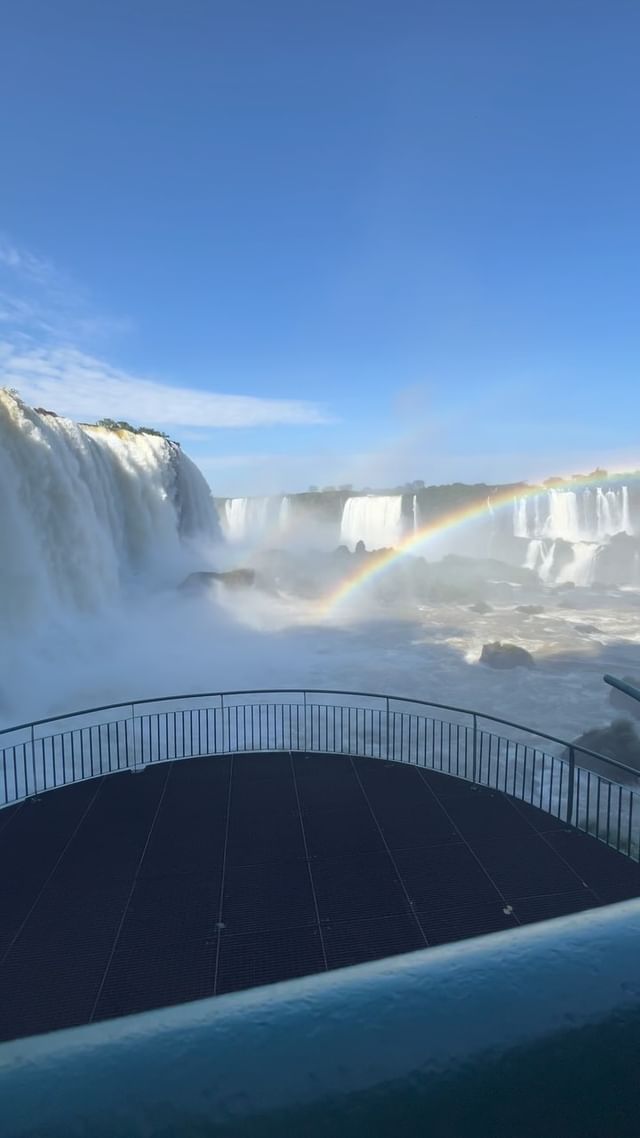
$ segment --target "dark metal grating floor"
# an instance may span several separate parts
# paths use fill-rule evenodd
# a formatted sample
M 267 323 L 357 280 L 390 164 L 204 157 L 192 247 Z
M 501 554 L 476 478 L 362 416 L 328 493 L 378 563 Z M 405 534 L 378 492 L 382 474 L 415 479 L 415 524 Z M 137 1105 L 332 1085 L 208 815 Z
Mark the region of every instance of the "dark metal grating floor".
M 263 984 L 508 928 L 640 894 L 640 867 L 535 809 L 440 774 L 378 760 L 317 755 L 259 754 L 178 761 L 63 788 L 0 813 L 0 1038 L 7 1039 Z

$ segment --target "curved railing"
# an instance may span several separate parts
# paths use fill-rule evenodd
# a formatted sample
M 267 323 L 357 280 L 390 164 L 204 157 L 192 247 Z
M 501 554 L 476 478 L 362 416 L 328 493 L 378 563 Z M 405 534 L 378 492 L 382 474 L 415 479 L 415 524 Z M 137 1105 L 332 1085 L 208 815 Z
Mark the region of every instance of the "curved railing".
M 639 772 L 624 764 L 551 735 L 488 714 L 426 701 L 382 694 L 328 690 L 265 689 L 219 693 L 201 693 L 119 703 L 36 721 L 0 731 L 0 804 L 5 806 L 63 785 L 124 770 L 141 771 L 148 765 L 172 760 L 247 752 L 300 751 L 370 757 L 422 766 L 504 792 L 589 833 L 638 861 L 640 846 Z

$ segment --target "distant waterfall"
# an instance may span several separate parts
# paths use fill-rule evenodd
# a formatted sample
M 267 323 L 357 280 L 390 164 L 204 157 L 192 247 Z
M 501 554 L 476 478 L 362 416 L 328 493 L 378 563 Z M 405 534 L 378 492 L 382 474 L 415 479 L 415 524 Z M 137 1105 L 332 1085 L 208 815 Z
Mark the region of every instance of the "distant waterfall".
M 0 532 L 3 536 L 0 563 L 0 623 L 24 625 L 35 619 L 48 619 L 61 609 L 89 611 L 113 599 L 124 584 L 144 575 L 160 575 L 183 554 L 183 539 L 220 537 L 216 514 L 206 480 L 179 447 L 156 435 L 78 425 L 52 414 L 36 412 L 5 391 L 0 391 Z
M 514 502 L 514 512 L 513 531 L 515 536 L 521 538 L 529 538 L 530 536 L 528 519 L 527 514 L 527 498 L 521 497 Z
M 599 547 L 597 543 L 577 542 L 571 547 L 569 559 L 558 562 L 558 542 L 554 540 L 532 539 L 528 546 L 525 563 L 526 567 L 535 571 L 542 582 L 559 584 L 570 582 L 580 586 L 587 586 L 593 583 L 596 559 Z
M 233 544 L 246 542 L 256 544 L 266 539 L 276 540 L 286 532 L 291 523 L 290 499 L 286 497 L 250 497 L 226 499 L 223 504 L 224 510 L 222 517 L 223 527 L 227 540 Z
M 340 540 L 352 550 L 360 540 L 368 550 L 394 547 L 400 544 L 404 534 L 404 521 L 402 511 L 402 495 L 365 495 L 347 498 L 343 509 Z
M 279 510 L 278 527 L 280 534 L 284 537 L 288 532 L 291 525 L 291 505 L 289 496 L 284 496 L 281 501 Z
M 516 537 L 530 539 L 560 539 L 570 542 L 602 542 L 618 533 L 633 534 L 629 502 L 629 491 L 627 486 L 607 489 L 600 487 L 575 490 L 553 489 L 534 496 L 521 496 L 513 502 L 513 533 Z
M 539 539 L 532 539 L 529 544 L 527 551 L 525 563 L 526 567 L 537 572 L 541 580 L 546 583 L 550 580 L 553 572 L 556 543 Z
M 588 586 L 592 584 L 598 547 L 597 543 L 578 542 L 573 545 L 571 562 L 561 568 L 556 576 L 556 583 L 572 582 L 579 586 Z

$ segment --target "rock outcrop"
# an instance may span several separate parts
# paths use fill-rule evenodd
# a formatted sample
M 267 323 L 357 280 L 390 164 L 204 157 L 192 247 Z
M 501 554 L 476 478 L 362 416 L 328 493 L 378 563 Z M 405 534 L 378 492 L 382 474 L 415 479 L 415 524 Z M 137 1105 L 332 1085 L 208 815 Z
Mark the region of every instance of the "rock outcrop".
M 220 572 L 212 571 L 201 571 L 190 574 L 181 585 L 180 588 L 186 591 L 202 590 L 215 582 L 220 582 L 231 588 L 243 588 L 252 587 L 255 583 L 255 573 L 253 569 L 241 568 Z
M 574 741 L 574 748 L 583 747 L 613 759 L 637 770 L 640 776 L 640 738 L 633 723 L 626 719 L 617 719 L 606 727 L 590 729 Z M 575 760 L 578 765 L 616 781 L 623 776 L 625 772 L 616 772 L 616 769 L 587 755 L 581 754 L 579 749 L 575 750 Z M 562 756 L 566 761 L 569 757 L 568 748 Z
M 519 646 L 508 643 L 494 642 L 492 644 L 484 644 L 480 658 L 480 662 L 496 669 L 510 669 L 518 667 L 533 667 L 535 663 L 533 656 L 525 649 Z

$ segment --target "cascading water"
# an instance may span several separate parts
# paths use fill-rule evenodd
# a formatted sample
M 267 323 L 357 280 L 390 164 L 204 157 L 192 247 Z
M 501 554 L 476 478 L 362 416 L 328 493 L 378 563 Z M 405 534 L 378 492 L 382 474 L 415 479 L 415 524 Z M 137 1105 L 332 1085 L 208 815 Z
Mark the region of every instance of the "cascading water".
M 521 538 L 529 538 L 530 536 L 528 519 L 527 514 L 527 500 L 523 496 L 514 501 L 514 513 L 513 526 L 514 536 Z
M 633 534 L 630 512 L 628 486 L 622 486 L 616 489 L 588 488 L 578 491 L 553 489 L 530 498 L 522 497 L 515 499 L 513 509 L 513 532 L 516 537 L 530 539 L 560 539 L 571 542 L 601 542 L 618 533 Z
M 556 542 L 539 539 L 532 539 L 529 544 L 526 555 L 525 566 L 530 569 L 536 571 L 543 582 L 547 583 L 552 578 L 556 548 Z
M 0 391 L 0 530 L 4 544 L 0 561 L 0 624 L 24 628 L 33 621 L 46 620 L 64 610 L 89 612 L 114 599 L 125 584 L 145 574 L 160 580 L 166 571 L 183 563 L 185 539 L 220 537 L 216 514 L 206 480 L 179 447 L 159 436 L 78 425 L 52 414 L 35 412 L 7 391 Z
M 599 549 L 607 546 L 616 535 L 633 536 L 628 485 L 613 488 L 599 487 L 586 487 L 575 490 L 551 489 L 531 497 L 521 497 L 515 500 L 513 507 L 513 536 L 528 540 L 525 562 L 526 567 L 536 570 L 542 581 L 561 583 L 571 581 L 579 585 L 587 585 L 593 582 Z M 572 546 L 571 555 L 567 560 L 566 551 L 558 562 L 556 544 L 559 540 Z
M 403 535 L 402 495 L 365 495 L 348 498 L 344 506 L 341 524 L 340 542 L 353 550 L 359 541 L 363 541 L 367 550 L 395 547 L 401 542 Z
M 281 536 L 286 536 L 291 526 L 291 506 L 289 496 L 284 496 L 280 504 L 278 522 L 278 528 Z
M 573 491 L 565 491 L 551 490 L 548 495 L 549 503 L 549 509 L 545 523 L 543 536 L 553 539 L 562 539 L 572 543 L 582 540 L 582 530 L 580 525 L 577 494 Z
M 578 542 L 573 545 L 572 552 L 572 560 L 560 569 L 556 578 L 556 583 L 572 582 L 579 586 L 589 586 L 593 580 L 598 547 L 597 543 Z
M 226 499 L 223 504 L 222 522 L 226 538 L 232 544 L 252 543 L 257 544 L 267 539 L 278 539 L 289 525 L 290 504 L 288 497 L 245 497 Z

